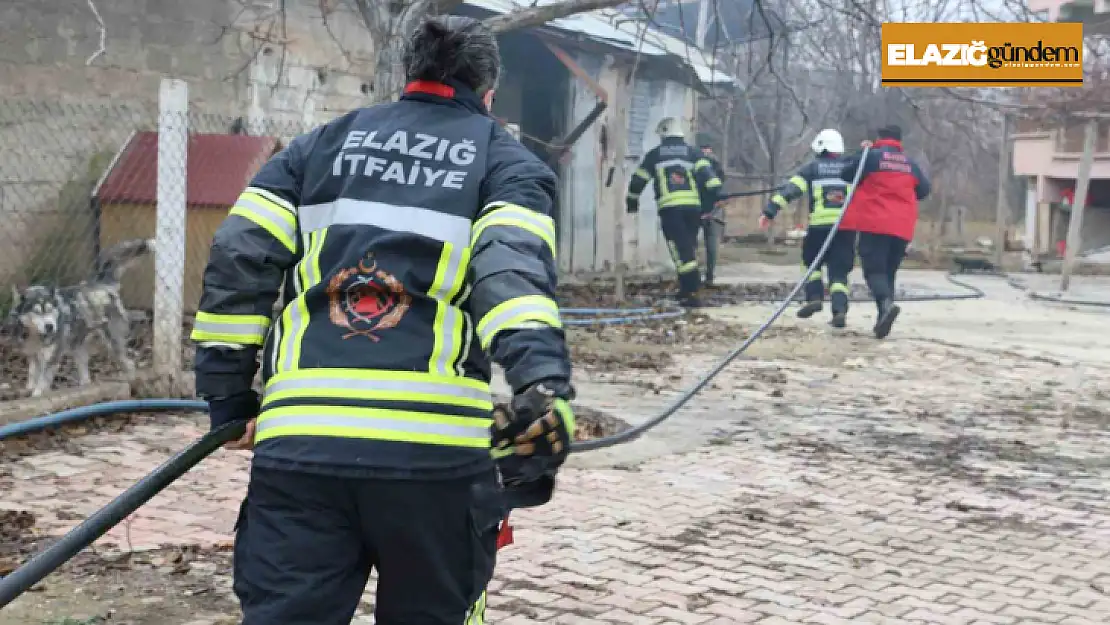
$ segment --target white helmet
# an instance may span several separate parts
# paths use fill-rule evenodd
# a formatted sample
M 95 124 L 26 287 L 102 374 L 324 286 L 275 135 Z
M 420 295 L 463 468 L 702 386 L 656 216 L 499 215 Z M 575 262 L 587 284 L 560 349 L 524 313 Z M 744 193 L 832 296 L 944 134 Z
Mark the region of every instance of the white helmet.
M 826 151 L 831 153 L 840 154 L 844 153 L 844 141 L 842 135 L 835 129 L 822 129 L 815 137 L 811 145 L 813 152 L 819 155 Z
M 684 137 L 684 133 L 678 120 L 673 117 L 666 117 L 660 121 L 656 128 L 656 132 L 661 138 L 676 137 L 680 138 Z

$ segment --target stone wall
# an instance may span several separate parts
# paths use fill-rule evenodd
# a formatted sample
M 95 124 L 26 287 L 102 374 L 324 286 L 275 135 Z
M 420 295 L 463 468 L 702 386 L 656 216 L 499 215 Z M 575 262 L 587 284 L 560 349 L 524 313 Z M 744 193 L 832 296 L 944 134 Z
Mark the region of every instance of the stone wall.
M 44 272 L 27 266 L 51 262 L 72 267 L 54 272 L 63 280 L 83 271 L 90 240 L 94 240 L 88 197 L 99 176 L 132 131 L 155 129 L 159 83 L 164 76 L 188 81 L 192 132 L 228 132 L 239 126 L 251 133 L 287 137 L 367 102 L 373 46 L 355 15 L 344 15 L 338 6 L 324 21 L 319 0 L 286 0 L 284 16 L 275 0 L 244 3 L 233 0 L 92 0 L 104 21 L 104 52 L 96 56 L 101 36 L 97 18 L 85 2 L 39 0 L 0 6 L 0 199 L 0 284 L 27 281 Z

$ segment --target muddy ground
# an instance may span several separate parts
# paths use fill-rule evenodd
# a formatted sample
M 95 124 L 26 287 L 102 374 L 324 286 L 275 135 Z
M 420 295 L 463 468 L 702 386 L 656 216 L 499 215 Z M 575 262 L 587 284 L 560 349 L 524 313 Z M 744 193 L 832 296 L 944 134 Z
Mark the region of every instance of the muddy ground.
M 938 479 L 956 479 L 995 489 L 1017 489 L 1014 476 L 999 477 L 997 464 L 1041 480 L 1049 490 L 1087 473 L 1095 475 L 1105 464 L 1095 459 L 1048 456 L 1049 445 L 1078 446 L 1094 432 L 1110 427 L 1110 405 L 1099 375 L 1074 388 L 1067 372 L 1042 360 L 1021 361 L 1011 354 L 947 347 L 899 336 L 881 343 L 870 338 L 865 320 L 843 331 L 831 331 L 821 318 L 800 324 L 790 318 L 774 326 L 742 356 L 737 367 L 711 385 L 701 405 L 719 430 L 700 446 L 737 446 L 740 454 L 758 447 L 811 464 L 818 473 L 850 456 L 863 455 L 876 462 L 912 466 Z M 234 623 L 235 605 L 229 594 L 230 560 L 226 544 L 209 549 L 186 547 L 129 553 L 86 553 L 34 589 L 28 600 L 0 613 L 0 625 L 218 625 Z M 572 354 L 581 379 L 597 386 L 584 399 L 596 400 L 618 384 L 631 385 L 656 406 L 753 332 L 765 311 L 753 312 L 736 319 L 708 311 L 628 325 L 571 326 L 568 330 Z M 95 421 L 0 444 L 0 459 L 15 460 L 50 452 L 81 456 L 85 435 L 103 432 L 125 433 L 138 424 L 171 423 L 164 416 L 138 415 Z M 0 500 L 0 574 L 49 542 L 33 514 L 20 509 L 20 499 Z M 975 502 L 953 497 L 943 505 L 948 512 L 966 515 L 966 524 L 989 531 L 1018 524 L 1009 512 L 994 513 Z M 575 403 L 585 436 L 608 435 L 627 426 L 619 418 Z M 775 297 L 784 287 L 778 283 L 722 288 L 721 303 Z M 611 306 L 611 291 L 570 287 L 563 289 L 564 305 L 575 307 Z M 652 304 L 675 287 L 673 282 L 656 281 L 629 288 L 633 301 Z M 872 372 L 890 388 L 886 394 L 840 381 Z M 26 491 L 0 461 L 0 492 Z M 1013 434 L 991 440 L 979 430 L 996 423 L 1013 429 Z M 659 429 L 661 439 L 690 425 L 688 414 Z M 759 397 L 758 410 L 773 410 L 762 416 L 748 411 L 750 397 Z M 610 391 L 616 402 L 629 403 L 642 399 Z M 843 422 L 828 426 L 829 413 L 844 412 Z M 812 421 L 812 429 L 801 433 L 789 429 Z M 182 445 L 167 441 L 159 457 Z M 1059 425 L 1062 432 L 1050 435 L 1046 427 Z M 616 472 L 637 472 L 631 463 Z M 913 311 L 906 321 L 923 318 Z M 898 425 L 903 416 L 913 423 Z M 1053 318 L 1046 310 L 1038 318 Z

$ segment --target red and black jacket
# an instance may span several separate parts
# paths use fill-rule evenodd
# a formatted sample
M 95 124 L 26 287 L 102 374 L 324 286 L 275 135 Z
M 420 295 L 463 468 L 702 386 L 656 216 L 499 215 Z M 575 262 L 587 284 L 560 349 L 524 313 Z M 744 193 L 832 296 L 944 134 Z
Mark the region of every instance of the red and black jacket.
M 857 187 L 841 223 L 841 229 L 894 236 L 907 241 L 913 240 L 918 213 L 918 201 L 926 198 L 931 190 L 930 182 L 916 162 L 904 153 L 901 142 L 893 139 L 878 139 L 868 153 Z M 859 166 L 862 153 L 847 159 L 840 177 L 848 182 L 852 181 Z

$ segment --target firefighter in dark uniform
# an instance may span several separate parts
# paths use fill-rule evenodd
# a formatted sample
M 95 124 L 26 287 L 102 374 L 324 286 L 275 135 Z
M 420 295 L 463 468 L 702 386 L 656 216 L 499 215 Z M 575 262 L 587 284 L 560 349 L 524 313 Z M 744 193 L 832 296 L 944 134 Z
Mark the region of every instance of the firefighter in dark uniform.
M 665 118 L 658 124 L 656 131 L 662 142 L 646 154 L 630 181 L 626 201 L 628 213 L 638 213 L 640 195 L 649 182 L 653 182 L 661 227 L 678 274 L 680 303 L 688 307 L 701 306 L 696 294 L 700 286 L 700 275 L 696 256 L 697 238 L 705 208 L 716 204 L 722 182 L 715 172 L 712 163 L 695 148 L 687 143 L 677 118 Z
M 214 238 L 192 338 L 200 344 L 196 357 L 197 391 L 209 401 L 212 427 L 245 420 L 248 434 L 230 447 L 254 449 L 249 488 L 236 528 L 234 583 L 246 625 L 346 625 L 351 621 L 372 568 L 379 572 L 374 614 L 379 625 L 484 623 L 485 588 L 493 573 L 498 529 L 510 506 L 546 503 L 573 434 L 571 368 L 555 296 L 555 232 L 551 214 L 557 183 L 554 174 L 487 114 L 501 67 L 497 43 L 488 28 L 467 17 L 435 17 L 423 22 L 408 39 L 404 56 L 408 84 L 400 101 L 356 110 L 295 139 L 264 166 L 240 197 Z M 512 409 L 494 418 L 489 387 L 491 359 L 503 368 L 513 392 Z M 260 349 L 263 393 L 251 391 Z M 281 291 L 281 312 L 271 324 L 271 309 Z
M 711 198 L 703 197 L 701 230 L 703 234 L 706 252 L 705 286 L 713 285 L 718 254 L 718 250 L 723 234 L 725 226 L 725 218 L 723 202 L 717 199 L 710 204 Z M 724 171 L 720 163 L 715 157 L 709 136 L 705 134 L 698 134 L 698 143 L 703 157 L 709 160 L 713 174 L 719 180 L 724 181 Z
M 803 271 L 813 263 L 842 211 L 850 185 L 840 178 L 845 163 L 843 138 L 836 129 L 825 129 L 818 133 L 810 146 L 817 156 L 786 182 L 779 192 L 773 195 L 764 209 L 761 219 L 763 227 L 793 200 L 807 195 L 809 200 L 809 220 L 802 246 L 802 261 Z M 815 269 L 805 287 L 806 302 L 797 313 L 800 318 L 808 318 L 822 310 L 825 287 L 824 275 L 827 271 L 832 317 L 830 322 L 834 327 L 845 328 L 849 301 L 848 279 L 854 265 L 856 233 L 841 227 L 834 236 L 820 267 Z
M 878 129 L 878 137 L 864 162 L 855 196 L 850 207 L 845 214 L 842 226 L 859 232 L 859 252 L 864 276 L 877 308 L 877 319 L 873 331 L 877 339 L 888 336 L 901 309 L 894 302 L 896 291 L 896 276 L 914 234 L 918 215 L 918 202 L 926 198 L 931 190 L 930 181 L 918 164 L 903 151 L 901 127 L 891 125 Z M 841 177 L 847 181 L 853 178 L 862 158 L 862 153 L 846 160 Z M 864 142 L 865 147 L 872 144 Z

